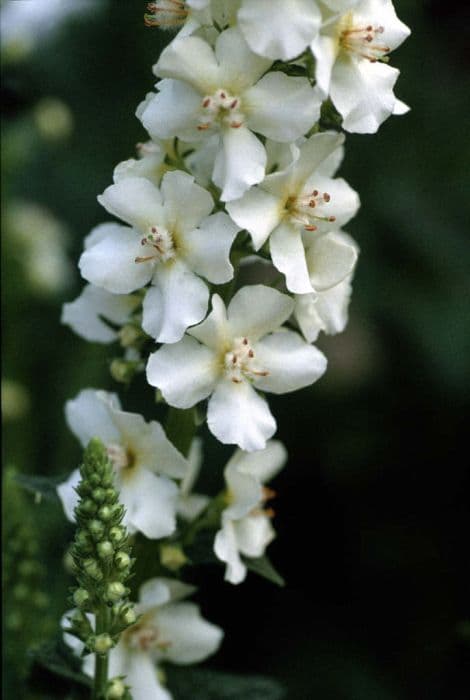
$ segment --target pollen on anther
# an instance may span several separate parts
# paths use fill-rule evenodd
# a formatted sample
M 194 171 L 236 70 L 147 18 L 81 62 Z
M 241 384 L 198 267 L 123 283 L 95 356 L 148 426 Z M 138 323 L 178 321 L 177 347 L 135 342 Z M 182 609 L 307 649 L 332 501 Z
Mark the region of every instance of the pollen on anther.
M 326 192 L 323 194 L 323 198 L 324 202 L 328 203 L 331 199 L 331 196 L 327 193 Z
M 210 97 L 208 97 L 203 101 L 202 105 L 205 109 L 206 108 L 210 105 L 211 100 Z

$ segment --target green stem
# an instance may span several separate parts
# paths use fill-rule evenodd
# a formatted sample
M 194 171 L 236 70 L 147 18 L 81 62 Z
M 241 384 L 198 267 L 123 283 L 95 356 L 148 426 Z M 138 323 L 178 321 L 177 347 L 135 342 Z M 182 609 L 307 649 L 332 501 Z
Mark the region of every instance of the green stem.
M 106 696 L 108 679 L 109 651 L 104 654 L 95 654 L 95 670 L 92 700 L 105 700 Z M 109 623 L 109 609 L 106 604 L 101 604 L 100 609 L 96 617 L 96 626 L 95 631 L 97 635 L 108 632 Z

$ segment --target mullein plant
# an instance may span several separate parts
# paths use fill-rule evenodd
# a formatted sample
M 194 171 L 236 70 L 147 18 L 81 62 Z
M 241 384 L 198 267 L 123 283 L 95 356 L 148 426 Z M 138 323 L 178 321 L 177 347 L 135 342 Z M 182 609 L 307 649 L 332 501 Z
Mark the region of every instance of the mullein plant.
M 389 54 L 409 35 L 409 29 L 397 18 L 391 0 L 159 0 L 149 5 L 145 24 L 177 32 L 152 68 L 159 81 L 135 111 L 150 138 L 137 146 L 137 156 L 116 165 L 112 182 L 97 199 L 114 220 L 100 224 L 87 236 L 78 266 L 87 283 L 79 298 L 64 306 L 62 321 L 88 341 L 107 344 L 119 341 L 123 355 L 112 360 L 111 373 L 117 381 L 128 385 L 138 373 L 146 372 L 150 398 L 156 394 L 159 411 L 168 406 L 165 428 L 152 417 L 152 401 L 148 410 L 150 420 L 124 409 L 117 394 L 86 387 L 65 405 L 68 425 L 83 446 L 103 444 L 124 511 L 105 495 L 113 488 L 107 470 L 104 486 L 90 470 L 91 492 L 77 470 L 57 489 L 67 517 L 81 526 L 73 554 L 85 581 L 73 595 L 79 611 L 72 616 L 72 631 L 98 660 L 108 645 L 111 676 L 136 700 L 170 700 L 162 665 L 168 662 L 181 665 L 194 664 L 217 652 L 223 631 L 201 617 L 198 606 L 185 600 L 195 590 L 181 579 L 192 559 L 187 553 L 202 533 L 211 537 L 213 556 L 225 566 L 225 579 L 235 585 L 245 580 L 248 568 L 276 577 L 264 551 L 274 537 L 271 481 L 288 459 L 283 445 L 273 438 L 278 427 L 265 395 L 288 393 L 315 383 L 326 371 L 327 358 L 313 345 L 320 333 L 336 334 L 345 329 L 358 245 L 343 228 L 359 210 L 359 196 L 336 172 L 344 156 L 345 133 L 374 133 L 388 117 L 408 109 L 393 93 L 399 71 L 389 65 Z M 204 460 L 197 429 L 204 421 L 218 442 L 236 447 L 226 467 L 220 466 L 220 493 L 214 497 L 193 490 Z M 121 574 L 131 564 L 126 550 L 114 535 L 123 531 L 166 575 L 148 579 L 139 575 L 135 623 Z M 89 617 L 105 600 L 120 610 L 94 630 Z M 252 265 L 252 284 L 240 286 L 239 271 Z M 272 284 L 256 283 L 260 267 L 271 272 Z M 93 673 L 93 655 L 84 655 L 83 671 Z M 119 555 L 122 568 L 106 569 Z M 102 520 L 102 509 L 114 515 Z M 123 520 L 109 528 L 112 517 Z

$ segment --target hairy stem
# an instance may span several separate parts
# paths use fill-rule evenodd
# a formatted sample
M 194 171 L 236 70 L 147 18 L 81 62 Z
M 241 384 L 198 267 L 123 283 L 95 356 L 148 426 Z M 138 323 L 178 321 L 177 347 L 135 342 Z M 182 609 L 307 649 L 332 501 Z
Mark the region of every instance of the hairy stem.
M 105 700 L 107 691 L 108 675 L 109 651 L 104 654 L 95 653 L 95 670 L 92 700 Z M 102 604 L 96 618 L 96 635 L 106 632 L 109 626 L 109 609 L 106 604 Z

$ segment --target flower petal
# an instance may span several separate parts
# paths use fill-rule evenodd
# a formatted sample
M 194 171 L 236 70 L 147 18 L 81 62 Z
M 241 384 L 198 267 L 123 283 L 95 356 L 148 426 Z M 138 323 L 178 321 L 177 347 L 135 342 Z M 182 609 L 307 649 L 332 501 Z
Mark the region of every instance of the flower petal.
M 241 553 L 249 557 L 259 557 L 263 555 L 267 546 L 275 537 L 275 532 L 273 527 L 269 518 L 261 513 L 253 514 L 233 523 L 238 548 Z
M 356 263 L 358 255 L 357 248 L 339 234 L 331 232 L 323 236 L 318 237 L 307 252 L 307 264 L 311 283 L 316 291 L 323 291 L 337 285 L 351 273 Z
M 144 469 L 178 479 L 184 477 L 188 470 L 188 465 L 186 460 L 168 439 L 161 425 L 155 421 L 146 422 L 140 414 L 127 412 L 115 409 L 110 410 L 114 425 L 119 430 L 120 438 L 119 442 L 127 447 L 134 454 L 134 469 Z
M 287 288 L 292 292 L 299 294 L 310 293 L 313 291 L 309 276 L 305 254 L 305 249 L 302 240 L 301 230 L 288 222 L 282 222 L 273 232 L 269 240 L 271 257 L 274 265 L 277 269 L 285 275 Z
M 342 52 L 338 57 L 333 69 L 330 90 L 330 96 L 336 108 L 343 117 L 343 128 L 347 131 L 355 133 L 375 133 L 383 122 L 392 114 L 396 100 L 393 89 L 399 74 L 398 70 L 378 61 L 373 63 L 365 59 L 358 60 Z
M 127 662 L 120 670 L 119 675 L 126 675 L 125 683 L 130 686 L 133 700 L 172 700 L 173 696 L 159 683 L 157 670 L 149 654 L 136 651 L 128 653 L 127 658 Z
M 312 42 L 311 46 L 311 50 L 315 60 L 315 78 L 318 86 L 326 98 L 329 93 L 332 73 L 339 49 L 338 41 L 336 37 L 317 35 Z
M 67 401 L 65 407 L 66 420 L 69 427 L 84 448 L 92 438 L 97 437 L 106 444 L 119 442 L 119 432 L 113 422 L 111 413 L 112 409 L 121 409 L 118 395 L 93 389 L 86 389 L 81 391 L 75 399 Z
M 261 390 L 279 394 L 290 392 L 310 385 L 320 378 L 326 370 L 327 361 L 324 355 L 316 348 L 305 342 L 297 333 L 282 330 L 268 336 L 257 343 L 255 347 L 255 354 L 258 364 L 269 372 L 268 376 L 256 378 L 255 383 L 256 388 Z
M 151 354 L 147 366 L 147 380 L 149 384 L 160 389 L 166 401 L 172 406 L 179 408 L 189 408 L 207 397 L 214 388 L 219 374 L 219 370 L 214 352 L 190 336 L 186 336 L 180 341 L 172 345 L 166 345 L 156 352 Z
M 141 251 L 138 235 L 134 229 L 116 224 L 108 228 L 105 236 L 96 244 L 86 248 L 79 259 L 79 268 L 84 279 L 99 287 L 101 287 L 114 294 L 127 294 L 146 285 L 152 277 L 154 268 L 152 261 L 138 263 L 134 261 Z
M 223 379 L 218 384 L 209 401 L 207 419 L 209 429 L 218 440 L 224 444 L 236 444 L 243 449 L 249 451 L 263 449 L 267 440 L 273 435 L 276 429 L 276 423 L 265 400 L 259 396 L 248 382 L 235 383 L 229 380 Z
M 246 578 L 247 570 L 246 566 L 242 561 L 239 554 L 236 539 L 233 521 L 228 520 L 223 525 L 222 529 L 217 532 L 214 542 L 214 551 L 217 557 L 222 561 L 226 563 L 225 579 L 234 585 L 240 583 Z
M 322 176 L 321 169 L 314 172 L 306 182 L 304 192 L 307 193 L 315 189 L 321 192 L 327 192 L 330 197 L 330 202 L 321 204 L 315 211 L 318 215 L 328 217 L 333 214 L 334 218 L 334 228 L 336 229 L 346 224 L 349 220 L 355 216 L 360 206 L 360 201 L 358 195 L 343 178 L 337 178 L 333 179 Z M 318 230 L 326 232 L 331 230 L 332 224 L 328 222 L 316 221 Z
M 274 195 L 266 191 L 260 187 L 253 187 L 244 194 L 240 199 L 232 200 L 226 204 L 226 209 L 234 221 L 242 228 L 246 229 L 250 234 L 252 238 L 255 250 L 259 250 L 267 239 L 269 235 L 281 221 L 284 209 L 284 202 Z
M 230 89 L 236 95 L 255 83 L 272 64 L 271 60 L 258 56 L 252 51 L 238 28 L 232 27 L 219 34 L 215 46 L 215 53 L 220 66 L 219 76 L 220 86 Z
M 252 343 L 270 332 L 279 328 L 291 315 L 293 308 L 293 302 L 289 296 L 269 287 L 262 285 L 250 285 L 240 289 L 231 300 L 228 309 L 228 319 L 232 338 L 247 336 Z
M 139 587 L 139 610 L 143 613 L 149 611 L 153 608 L 183 599 L 193 594 L 197 589 L 192 585 L 184 583 L 178 580 L 164 577 L 157 577 L 148 580 Z
M 247 111 L 248 116 L 247 125 L 254 131 L 262 134 L 276 141 L 285 142 L 294 141 L 308 131 L 319 118 L 322 98 L 318 89 L 312 88 L 307 78 L 286 76 L 283 72 L 270 72 L 245 93 L 243 104 Z
M 160 192 L 156 186 L 145 178 L 137 177 L 128 177 L 106 188 L 102 195 L 98 196 L 98 200 L 107 211 L 134 227 L 144 232 L 149 227 L 163 221 L 162 201 Z
M 233 279 L 233 268 L 230 262 L 230 250 L 233 242 L 240 228 L 232 221 L 228 215 L 222 212 L 218 212 L 204 220 L 198 228 L 193 230 L 184 236 L 184 259 L 191 269 L 215 284 L 223 284 Z
M 61 500 L 65 515 L 70 522 L 75 522 L 74 510 L 78 503 L 79 498 L 76 489 L 81 479 L 79 470 L 77 469 L 73 471 L 68 479 L 57 486 L 57 493 L 60 500 Z
M 118 325 L 125 323 L 129 318 L 132 312 L 139 303 L 137 298 L 129 295 L 114 295 L 101 288 L 90 285 L 86 285 L 79 297 L 72 302 L 63 304 L 61 322 L 69 327 L 78 335 L 91 342 L 109 343 L 117 339 L 117 332 L 104 321 L 108 320 Z
M 225 479 L 227 486 L 229 505 L 223 512 L 223 520 L 238 520 L 249 514 L 260 502 L 262 498 L 262 485 L 254 476 L 239 470 L 234 462 L 231 459 L 224 470 Z M 244 453 L 240 450 L 236 450 L 245 454 L 258 454 L 258 452 Z
M 147 292 L 143 304 L 143 320 L 142 325 L 145 331 L 159 342 L 164 343 L 173 343 L 180 340 L 188 327 L 198 323 L 203 319 L 206 313 L 209 299 L 209 291 L 206 284 L 188 268 L 186 264 L 180 260 L 173 260 L 165 264 L 161 264 L 157 267 L 152 286 Z
M 171 535 L 176 527 L 176 508 L 178 496 L 178 488 L 175 483 L 166 477 L 157 476 L 148 470 L 143 468 L 134 470 L 130 476 L 121 480 L 120 499 L 126 510 L 126 519 L 133 527 L 150 539 L 158 539 Z
M 213 200 L 208 191 L 194 182 L 194 177 L 181 171 L 173 171 L 165 173 L 161 185 L 161 192 L 163 196 L 167 226 L 180 232 L 190 231 L 198 226 L 211 212 L 214 206 Z
M 245 452 L 237 449 L 227 465 L 226 469 L 233 467 L 237 469 L 238 472 L 250 475 L 256 478 L 260 483 L 265 484 L 277 474 L 283 467 L 287 459 L 287 452 L 283 444 L 277 440 L 269 440 L 264 449 L 254 452 Z
M 287 3 L 283 0 L 243 0 L 238 16 L 240 27 L 246 40 L 254 52 L 273 59 L 290 60 L 301 54 L 316 34 L 320 26 L 321 16 L 319 9 L 309 0 L 291 0 Z
M 225 202 L 241 197 L 249 187 L 259 183 L 264 177 L 267 157 L 264 147 L 257 137 L 244 125 L 238 128 L 229 127 L 224 129 L 222 139 L 222 146 L 217 153 L 213 173 L 213 182 L 222 189 L 221 200 Z
M 167 649 L 160 651 L 160 657 L 173 663 L 184 665 L 200 662 L 216 652 L 220 645 L 223 637 L 223 631 L 218 627 L 208 622 L 202 618 L 198 606 L 193 603 L 186 602 L 169 604 L 163 607 L 158 611 L 158 627 L 159 635 L 163 641 L 168 643 Z
M 212 311 L 201 324 L 188 330 L 188 333 L 202 343 L 216 352 L 221 351 L 230 340 L 230 332 L 228 324 L 226 308 L 224 303 L 219 295 L 214 294 L 211 301 L 212 305 Z
M 346 326 L 348 318 L 348 307 L 352 290 L 349 277 L 338 285 L 315 295 L 305 295 L 297 296 L 294 315 L 306 340 L 311 343 L 316 340 L 320 331 L 330 334 L 335 334 L 343 331 Z
M 158 61 L 154 67 L 154 73 L 160 77 L 180 80 L 190 84 L 202 95 L 210 93 L 218 87 L 219 77 L 219 67 L 213 50 L 207 42 L 197 36 L 182 37 L 176 41 L 172 41 L 162 52 Z
M 158 93 L 154 95 L 152 99 L 147 101 L 144 107 L 137 115 L 152 138 L 170 139 L 177 135 L 186 141 L 197 141 L 204 138 L 204 134 L 197 129 L 199 115 L 201 108 L 201 94 L 188 84 L 177 80 L 166 79 L 158 82 Z

